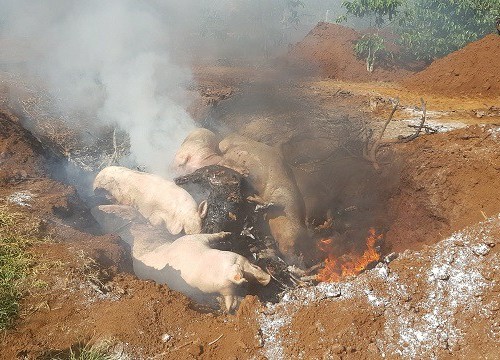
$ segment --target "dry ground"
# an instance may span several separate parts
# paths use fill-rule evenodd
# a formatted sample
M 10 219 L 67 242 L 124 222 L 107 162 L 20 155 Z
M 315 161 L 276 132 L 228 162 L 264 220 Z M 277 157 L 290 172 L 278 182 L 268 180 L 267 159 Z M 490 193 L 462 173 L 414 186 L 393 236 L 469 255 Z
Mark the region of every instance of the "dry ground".
M 0 334 L 3 359 L 49 358 L 79 344 L 109 339 L 117 356 L 124 359 L 211 359 L 292 358 L 296 359 L 453 358 L 494 359 L 500 340 L 499 293 L 500 263 L 498 255 L 500 199 L 500 126 L 496 99 L 446 99 L 408 92 L 393 84 L 357 84 L 316 79 L 299 79 L 269 68 L 258 72 L 250 68 L 199 67 L 194 70 L 199 83 L 192 91 L 201 95 L 190 110 L 201 123 L 237 131 L 271 144 L 281 144 L 297 178 L 311 217 L 325 216 L 327 210 L 335 210 L 355 205 L 359 211 L 350 218 L 353 228 L 375 226 L 385 234 L 385 253 L 398 252 L 399 258 L 339 284 L 327 284 L 290 291 L 279 304 L 260 304 L 256 298 L 248 297 L 234 316 L 210 312 L 177 293 L 148 281 L 137 280 L 130 272 L 130 258 L 117 237 L 99 234 L 73 187 L 64 183 L 64 177 L 53 178 L 53 169 L 65 161 L 44 147 L 8 114 L 0 115 L 0 205 L 30 221 L 40 221 L 40 236 L 50 235 L 51 240 L 30 247 L 34 258 L 33 275 L 46 285 L 27 290 L 22 301 L 20 313 L 12 328 Z M 475 125 L 445 133 L 425 135 L 408 144 L 394 144 L 380 154 L 384 162 L 381 173 L 373 170 L 372 164 L 350 152 L 351 124 L 367 121 L 376 129 L 386 120 L 391 98 L 398 96 L 406 109 L 418 104 L 423 95 L 435 125 Z M 414 113 L 399 110 L 387 136 L 394 136 L 413 131 L 406 126 L 421 115 L 417 108 Z M 20 111 L 24 123 L 32 120 Z M 1 104 L 5 110 L 13 102 Z

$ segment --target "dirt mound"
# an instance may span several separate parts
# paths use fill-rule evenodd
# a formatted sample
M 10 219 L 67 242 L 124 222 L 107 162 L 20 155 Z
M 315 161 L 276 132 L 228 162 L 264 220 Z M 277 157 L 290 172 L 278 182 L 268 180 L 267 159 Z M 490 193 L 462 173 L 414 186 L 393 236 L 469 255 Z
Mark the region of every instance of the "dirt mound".
M 363 81 L 393 81 L 407 76 L 412 72 L 398 67 L 392 62 L 387 59 L 376 62 L 374 71 L 370 74 L 366 69 L 366 65 L 365 61 L 357 58 L 353 48 L 355 41 L 359 39 L 361 35 L 356 30 L 339 25 L 321 22 L 300 42 L 294 45 L 290 50 L 286 58 L 288 64 L 298 68 L 305 69 L 311 71 L 317 71 L 323 76 L 340 80 Z
M 268 359 L 428 359 L 487 359 L 496 356 L 499 336 L 498 325 L 499 315 L 496 297 L 499 259 L 500 223 L 497 215 L 488 220 L 456 233 L 451 237 L 420 251 L 406 251 L 390 264 L 380 263 L 373 269 L 349 281 L 331 284 L 323 283 L 315 287 L 301 288 L 289 292 L 281 303 L 267 306 L 258 318 L 264 338 L 264 353 Z
M 402 160 L 401 181 L 398 192 L 391 199 L 389 206 L 389 215 L 394 221 L 386 236 L 387 243 L 391 246 L 393 251 L 402 251 L 406 249 L 420 249 L 422 245 L 435 242 L 436 238 L 448 236 L 452 233 L 500 212 L 500 195 L 497 189 L 500 188 L 500 152 L 498 151 L 500 139 L 500 127 L 492 126 L 474 126 L 446 133 L 424 136 L 416 141 L 402 145 L 397 149 Z
M 484 96 L 493 97 L 500 96 L 500 36 L 494 34 L 490 34 L 480 40 L 469 44 L 465 47 L 459 50 L 433 62 L 429 67 L 405 80 L 403 84 L 410 89 L 420 91 L 432 93 L 437 93 L 448 96 Z

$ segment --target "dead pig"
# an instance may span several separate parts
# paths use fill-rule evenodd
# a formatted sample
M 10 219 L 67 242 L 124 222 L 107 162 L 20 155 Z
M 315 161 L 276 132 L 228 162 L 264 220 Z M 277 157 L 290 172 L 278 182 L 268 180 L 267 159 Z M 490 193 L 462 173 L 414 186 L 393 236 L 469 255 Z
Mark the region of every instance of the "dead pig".
M 221 141 L 219 147 L 223 157 L 222 165 L 232 168 L 244 168 L 248 174 L 248 180 L 255 189 L 264 202 L 273 204 L 283 209 L 282 213 L 270 219 L 269 224 L 271 233 L 276 240 L 280 250 L 290 262 L 298 262 L 294 254 L 301 239 L 305 236 L 304 213 L 304 203 L 290 170 L 285 164 L 280 151 L 273 147 L 236 134 L 232 134 Z
M 126 243 L 130 246 L 130 250 L 134 259 L 148 253 L 161 246 L 161 245 L 170 244 L 175 240 L 174 236 L 170 234 L 164 229 L 151 226 L 136 210 L 129 206 L 123 205 L 101 205 L 91 209 L 91 213 L 95 219 L 106 233 L 112 233 L 118 235 Z M 134 268 L 136 267 L 134 260 Z
M 213 132 L 207 129 L 200 128 L 193 131 L 189 134 L 181 145 L 175 156 L 171 167 L 180 175 L 189 174 L 200 168 L 210 165 L 218 164 L 222 159 L 218 151 L 218 146 L 219 140 Z
M 172 289 L 191 295 L 193 289 L 205 294 L 221 294 L 224 298 L 225 306 L 227 311 L 231 311 L 238 306 L 239 299 L 238 292 L 241 285 L 249 281 L 255 281 L 265 286 L 271 281 L 270 276 L 259 267 L 250 263 L 246 258 L 233 252 L 211 249 L 210 244 L 220 242 L 228 233 L 223 233 L 189 235 L 183 236 L 169 245 L 163 245 L 153 251 L 138 258 L 143 267 L 136 270 L 136 274 L 140 277 L 150 279 L 160 283 L 165 283 Z
M 217 165 L 211 165 L 199 169 L 190 174 L 174 179 L 175 183 L 185 189 L 196 198 L 207 199 L 207 214 L 204 220 L 202 232 L 207 233 L 214 233 L 223 231 L 236 232 L 240 232 L 243 226 L 245 216 L 248 212 L 252 211 L 245 201 L 243 193 L 245 191 L 243 178 L 241 174 L 231 169 Z
M 172 182 L 155 175 L 131 170 L 127 168 L 115 166 L 111 166 L 101 170 L 94 181 L 94 192 L 103 190 L 119 204 L 132 206 L 154 226 L 164 226 L 173 235 L 179 234 L 183 229 L 186 234 L 195 234 L 201 232 L 203 218 L 206 216 L 206 202 L 202 202 L 199 207 L 189 193 Z

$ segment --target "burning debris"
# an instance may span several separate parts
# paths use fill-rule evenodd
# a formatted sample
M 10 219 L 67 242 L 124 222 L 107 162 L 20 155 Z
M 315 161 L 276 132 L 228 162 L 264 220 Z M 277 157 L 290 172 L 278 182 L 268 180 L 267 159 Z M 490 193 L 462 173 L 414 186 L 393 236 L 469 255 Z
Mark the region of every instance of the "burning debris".
M 104 168 L 94 180 L 94 190 L 118 205 L 102 205 L 91 212 L 106 231 L 118 233 L 130 246 L 134 262 L 134 270 L 137 276 L 165 283 L 199 301 L 211 294 L 220 294 L 225 298 L 225 310 L 234 310 L 247 290 L 267 301 L 278 301 L 280 292 L 311 282 L 336 282 L 346 277 L 356 275 L 380 259 L 379 245 L 382 238 L 374 229 L 370 229 L 364 252 L 360 254 L 353 250 L 345 251 L 346 245 L 332 235 L 318 241 L 320 263 L 307 268 L 302 251 L 315 251 L 309 236 L 318 236 L 306 230 L 303 201 L 292 173 L 287 167 L 278 149 L 236 134 L 231 134 L 220 141 L 217 135 L 207 129 L 197 129 L 187 136 L 176 155 L 171 167 L 182 175 L 171 181 L 158 176 L 115 166 Z M 328 220 L 314 231 L 321 233 L 335 233 L 337 223 Z M 247 282 L 253 282 L 262 286 L 245 288 Z M 354 205 L 344 212 L 357 210 Z M 215 274 L 211 270 L 221 267 Z M 160 230 L 167 234 L 159 235 Z
M 266 145 L 241 137 L 230 136 L 217 146 L 215 134 L 205 129 L 198 129 L 188 136 L 182 145 L 174 161 L 174 166 L 180 173 L 193 172 L 179 177 L 172 182 L 158 176 L 115 166 L 106 167 L 97 176 L 94 182 L 94 191 L 119 205 L 102 205 L 92 210 L 94 216 L 106 231 L 118 233 L 131 247 L 136 276 L 164 283 L 197 299 L 203 299 L 203 295 L 218 293 L 224 297 L 226 310 L 231 311 L 237 307 L 243 290 L 240 286 L 251 280 L 265 286 L 272 280 L 269 290 L 255 289 L 251 290 L 269 299 L 281 291 L 301 283 L 289 270 L 288 263 L 282 260 L 282 254 L 292 258 L 297 240 L 287 238 L 296 227 L 289 226 L 293 214 L 301 209 L 300 204 L 291 200 L 299 196 L 295 186 L 286 186 L 293 181 L 285 167 L 279 154 Z M 164 241 L 157 241 L 158 231 L 154 228 L 162 228 L 170 234 L 163 237 Z M 209 158 L 231 166 L 231 168 L 205 161 Z M 267 157 L 267 167 L 257 166 Z M 298 228 L 302 228 L 303 221 L 296 217 Z M 231 156 L 221 156 L 218 147 L 226 154 L 231 151 Z M 255 164 L 243 160 L 244 156 L 250 157 Z M 210 270 L 218 266 L 223 268 L 215 272 Z M 294 190 L 296 195 L 284 196 Z M 194 235 L 177 237 L 182 233 Z M 259 155 L 251 155 L 253 150 Z M 275 168 L 282 169 L 276 173 Z
M 367 268 L 370 264 L 374 264 L 380 260 L 381 255 L 377 247 L 377 243 L 382 239 L 383 235 L 381 234 L 377 234 L 375 228 L 370 228 L 369 235 L 366 240 L 366 249 L 361 256 L 352 253 L 343 255 L 339 258 L 335 254 L 337 247 L 333 238 L 326 238 L 318 241 L 318 248 L 327 255 L 324 267 L 320 270 L 316 276 L 316 279 L 321 282 L 338 282 L 347 277 L 357 275 Z

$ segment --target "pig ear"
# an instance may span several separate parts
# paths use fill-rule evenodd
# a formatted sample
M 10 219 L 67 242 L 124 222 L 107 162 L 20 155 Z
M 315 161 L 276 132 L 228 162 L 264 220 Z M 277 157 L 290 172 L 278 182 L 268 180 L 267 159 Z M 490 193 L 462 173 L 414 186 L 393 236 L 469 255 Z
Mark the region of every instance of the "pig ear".
M 199 204 L 198 208 L 198 212 L 200 216 L 201 219 L 205 219 L 205 218 L 207 214 L 208 208 L 208 204 L 206 200 L 204 200 Z

